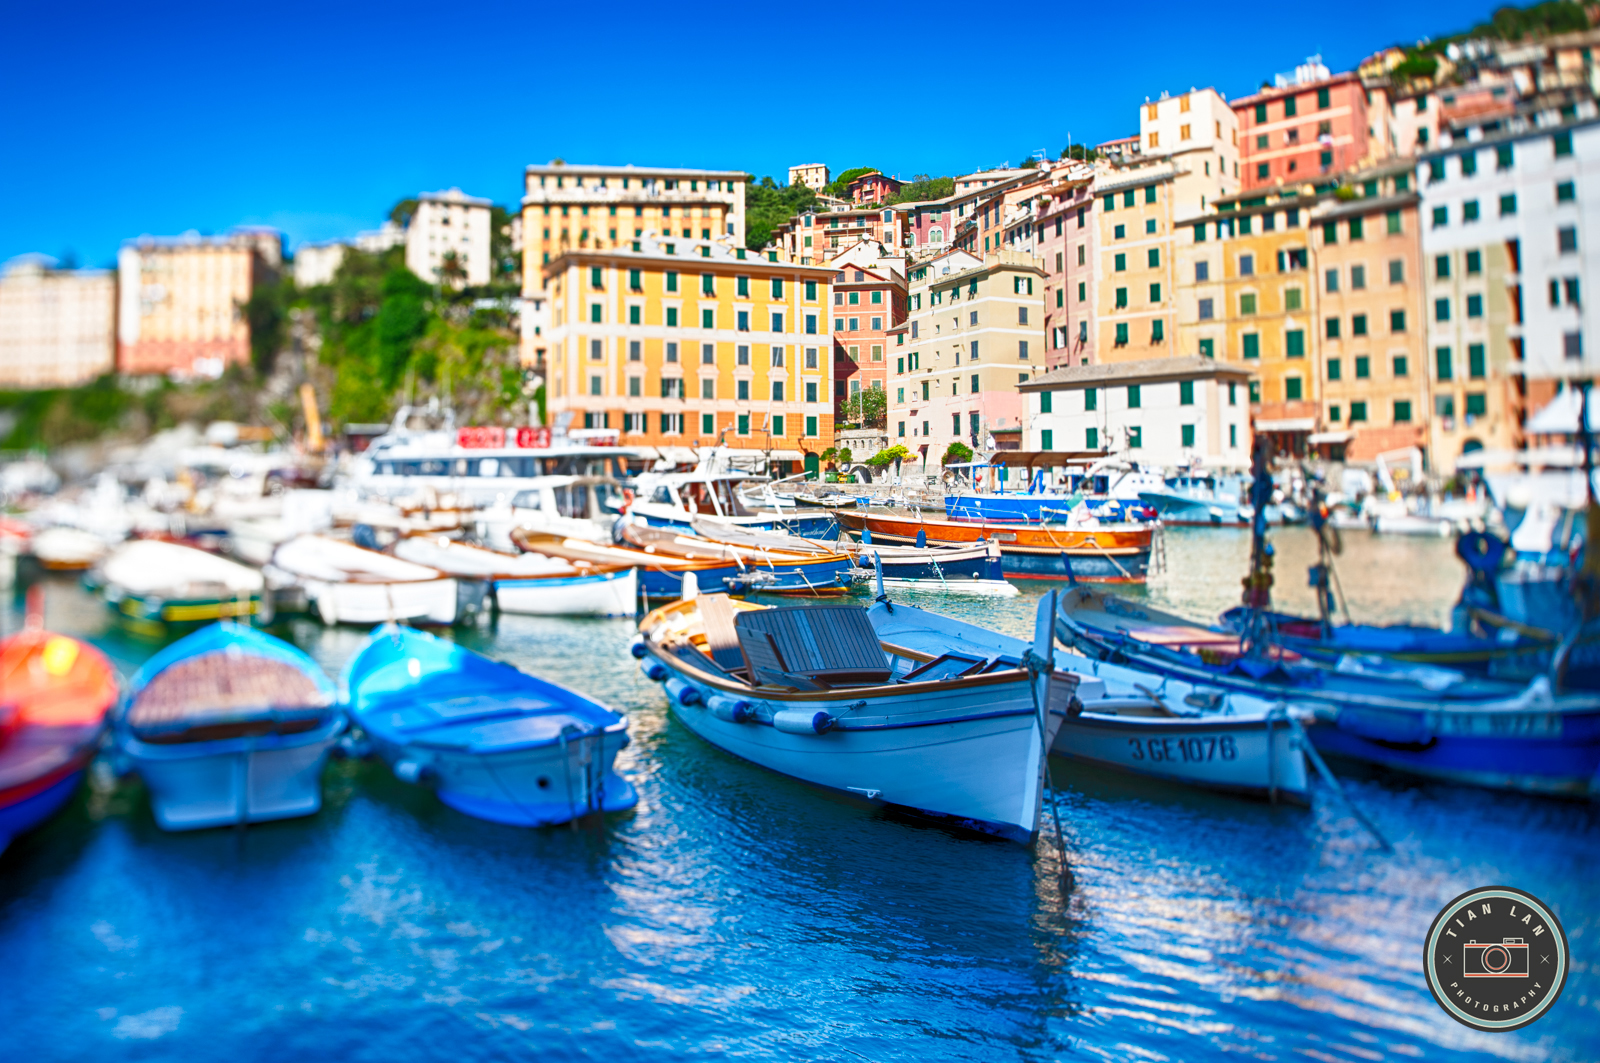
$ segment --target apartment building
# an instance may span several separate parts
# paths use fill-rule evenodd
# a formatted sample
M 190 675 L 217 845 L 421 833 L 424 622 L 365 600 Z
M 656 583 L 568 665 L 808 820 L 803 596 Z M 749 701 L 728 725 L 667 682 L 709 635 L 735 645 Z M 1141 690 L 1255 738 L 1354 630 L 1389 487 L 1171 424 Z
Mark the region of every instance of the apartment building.
M 721 440 L 729 447 L 765 451 L 776 462 L 816 467 L 816 456 L 832 443 L 833 411 L 830 318 L 833 269 L 773 261 L 719 239 L 686 239 L 649 234 L 616 247 L 567 250 L 543 270 L 550 297 L 548 412 L 553 416 L 569 413 L 586 428 L 619 428 L 622 442 L 650 445 L 709 445 Z
M 846 191 L 851 203 L 862 206 L 879 204 L 897 194 L 903 186 L 904 182 L 875 171 L 856 177 L 848 185 Z
M 1105 451 L 1170 469 L 1196 465 L 1238 468 L 1249 464 L 1252 440 L 1248 388 L 1251 371 L 1246 367 L 1196 355 L 1111 364 L 1063 366 L 1017 386 L 1023 395 L 1027 416 L 1024 450 Z
M 1330 75 L 1318 63 L 1299 68 L 1294 79 L 1280 79 L 1281 85 L 1232 101 L 1239 132 L 1239 160 L 1244 190 L 1270 187 L 1277 184 L 1327 183 L 1336 175 L 1359 165 L 1368 155 L 1369 124 L 1366 92 L 1357 73 Z
M 422 193 L 406 231 L 406 265 L 414 274 L 432 283 L 446 284 L 457 289 L 488 284 L 492 277 L 491 254 L 491 200 L 467 195 L 458 187 L 439 192 Z
M 787 260 L 804 265 L 820 265 L 864 240 L 876 241 L 892 248 L 901 247 L 905 239 L 905 214 L 891 208 L 868 207 L 861 209 L 833 211 L 808 211 L 794 216 L 773 230 L 772 243 Z
M 888 359 L 893 349 L 895 330 L 907 320 L 908 284 L 905 275 L 885 264 L 875 266 L 843 266 L 837 270 L 832 288 L 833 310 L 833 369 L 836 398 L 841 401 L 866 388 L 883 389 L 888 383 Z
M 276 275 L 282 264 L 282 237 L 274 229 L 239 229 L 225 235 L 209 237 L 194 233 L 172 238 L 141 237 L 123 244 L 118 261 L 117 368 L 124 373 L 216 377 L 229 365 L 247 363 L 250 358 L 250 328 L 244 312 L 256 285 Z
M 935 467 L 949 443 L 957 440 L 975 448 L 984 447 L 991 432 L 1020 430 L 1024 406 L 1017 388 L 1044 369 L 1043 344 L 1044 272 L 1035 256 L 1009 252 L 992 252 L 982 258 L 958 249 L 911 266 L 909 319 L 903 327 L 907 342 L 895 348 L 893 372 L 889 379 L 888 422 L 892 441 L 922 454 L 929 467 Z
M 1148 160 L 1166 156 L 1190 176 L 1175 186 L 1174 218 L 1179 222 L 1204 214 L 1217 198 L 1240 190 L 1238 118 L 1224 97 L 1213 88 L 1195 89 L 1175 97 L 1163 92 L 1159 100 L 1146 102 L 1140 109 L 1140 154 Z
M 1039 182 L 1049 175 L 1030 169 L 1011 171 L 991 171 L 992 181 L 980 174 L 957 180 L 955 193 L 943 199 L 897 205 L 892 208 L 902 220 L 904 245 L 915 257 L 924 258 L 938 255 L 952 248 L 961 248 L 982 256 L 981 237 L 985 232 L 992 238 L 1001 227 L 1001 217 L 995 206 L 1006 191 L 1022 184 Z M 985 209 L 993 212 L 988 219 L 979 219 Z
M 828 165 L 818 163 L 816 164 L 804 164 L 788 167 L 788 185 L 802 184 L 820 192 L 830 183 L 830 171 Z
M 1092 176 L 1069 178 L 1042 190 L 1037 198 L 1037 240 L 1034 251 L 1045 268 L 1044 334 L 1046 343 L 1046 366 L 1052 370 L 1068 364 L 1081 365 L 1095 361 L 1093 320 L 1099 225 L 1090 217 L 1095 208 Z
M 1584 292 L 1597 290 L 1591 248 L 1600 247 L 1600 216 L 1586 208 L 1600 199 L 1600 118 L 1591 102 L 1581 110 L 1530 110 L 1510 122 L 1482 123 L 1448 130 L 1438 150 L 1420 157 L 1417 176 L 1422 198 L 1422 252 L 1427 275 L 1426 310 L 1434 395 L 1433 448 L 1436 462 L 1446 469 L 1464 451 L 1520 446 L 1530 389 L 1550 392 L 1549 380 L 1593 378 L 1600 369 L 1600 351 L 1587 338 Z
M 116 280 L 112 271 L 95 269 L 65 270 L 52 268 L 52 260 L 32 254 L 10 262 L 0 277 L 0 389 L 27 389 L 77 386 L 112 370 L 116 346 Z
M 1097 226 L 1098 259 L 1092 283 L 1084 291 L 1095 296 L 1092 328 L 1098 332 L 1092 343 L 1100 361 L 1142 360 L 1176 354 L 1173 292 L 1176 278 L 1173 260 L 1176 188 L 1181 169 L 1171 159 L 1102 168 L 1093 185 L 1099 208 L 1087 215 Z
M 1350 186 L 1360 197 L 1346 200 L 1329 198 L 1314 210 L 1311 239 L 1317 322 L 1313 360 L 1320 369 L 1320 442 L 1340 447 L 1347 461 L 1370 462 L 1384 452 L 1427 444 L 1430 393 L 1427 336 L 1424 318 L 1419 203 L 1409 160 L 1352 174 Z

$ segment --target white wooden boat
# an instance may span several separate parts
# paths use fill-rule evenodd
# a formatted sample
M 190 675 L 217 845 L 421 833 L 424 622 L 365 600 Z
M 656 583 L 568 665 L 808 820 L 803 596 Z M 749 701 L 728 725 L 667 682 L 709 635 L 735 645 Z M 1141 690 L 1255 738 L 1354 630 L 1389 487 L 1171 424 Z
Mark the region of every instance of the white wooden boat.
M 230 617 L 250 617 L 262 608 L 265 579 L 260 571 L 190 546 L 158 540 L 132 540 L 116 547 L 85 579 L 86 584 L 97 591 L 120 620 L 140 631 L 156 634 L 187 625 L 194 626 Z
M 1057 649 L 1055 667 L 1078 675 L 1077 704 L 1064 711 L 1051 752 L 1140 774 L 1206 788 L 1299 803 L 1309 803 L 1306 765 L 1291 717 L 1302 726 L 1314 720 L 1314 711 L 1228 690 L 1172 680 Z M 929 652 L 1021 655 L 1028 647 L 1022 640 L 898 603 L 877 603 L 868 613 L 883 642 Z
M 482 596 L 481 584 L 464 592 L 459 581 L 435 569 L 324 536 L 304 535 L 282 544 L 274 553 L 268 576 L 301 587 L 314 612 L 326 623 L 370 624 L 397 621 L 449 624 L 475 616 Z
M 673 713 L 698 735 L 730 753 L 794 778 L 952 824 L 1028 842 L 1039 832 L 1046 753 L 1073 697 L 1077 678 L 1069 673 L 1030 670 L 1016 654 L 959 655 L 890 646 L 875 635 L 866 611 L 855 605 L 765 608 L 719 595 L 704 595 L 660 608 L 645 617 L 634 651 L 647 675 L 664 683 Z M 1051 640 L 1048 610 L 1041 610 L 1040 637 L 1047 656 Z
M 637 574 L 633 567 L 599 566 L 583 561 L 571 561 L 534 554 L 506 554 L 433 536 L 403 538 L 392 547 L 393 554 L 401 559 L 428 566 L 464 580 L 478 580 L 486 584 L 497 609 L 509 613 L 552 616 L 631 616 L 636 612 Z
M 36 560 L 46 569 L 71 571 L 87 569 L 106 555 L 109 549 L 107 541 L 98 535 L 75 527 L 55 526 L 38 531 L 31 538 L 31 550 Z

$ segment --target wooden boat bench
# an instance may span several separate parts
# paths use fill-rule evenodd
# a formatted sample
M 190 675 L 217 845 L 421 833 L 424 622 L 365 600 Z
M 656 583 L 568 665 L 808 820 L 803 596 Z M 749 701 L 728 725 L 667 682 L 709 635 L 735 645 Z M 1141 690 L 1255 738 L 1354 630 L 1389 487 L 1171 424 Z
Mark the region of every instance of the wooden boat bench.
M 837 686 L 881 684 L 890 681 L 891 667 L 864 609 L 854 605 L 783 607 L 739 613 L 734 622 L 737 638 L 754 682 L 815 689 Z

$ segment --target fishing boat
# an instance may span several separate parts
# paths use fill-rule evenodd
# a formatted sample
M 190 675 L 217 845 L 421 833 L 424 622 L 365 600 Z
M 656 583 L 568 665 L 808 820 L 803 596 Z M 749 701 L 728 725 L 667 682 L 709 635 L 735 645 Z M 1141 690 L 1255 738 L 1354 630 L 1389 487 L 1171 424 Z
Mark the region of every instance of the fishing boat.
M 1308 735 L 1317 750 L 1424 777 L 1525 793 L 1585 797 L 1600 791 L 1600 694 L 1556 690 L 1545 675 L 1522 685 L 1467 676 L 1454 670 L 1348 655 L 1334 667 L 1317 666 L 1272 643 L 1269 613 L 1273 558 L 1262 518 L 1253 524 L 1252 569 L 1245 581 L 1245 605 L 1252 615 L 1240 632 L 1208 646 L 1153 636 L 1168 624 L 1139 603 L 1125 602 L 1084 586 L 1067 590 L 1056 618 L 1058 637 L 1087 656 L 1164 678 L 1311 708 L 1318 718 Z M 1265 446 L 1258 440 L 1255 494 L 1267 491 Z
M 774 771 L 826 788 L 959 826 L 1029 843 L 1039 831 L 1046 756 L 1059 717 L 1073 698 L 1075 675 L 1030 669 L 1019 656 L 966 657 L 887 646 L 875 633 L 867 611 L 856 605 L 763 607 L 710 593 L 663 606 L 644 617 L 634 650 L 647 677 L 664 683 L 672 713 L 699 736 L 719 748 Z M 1041 613 L 1040 638 L 1048 656 L 1050 636 L 1048 613 Z
M 962 484 L 978 485 L 992 469 L 993 490 L 973 489 L 944 497 L 947 518 L 1002 523 L 1067 523 L 1089 516 L 1104 522 L 1140 522 L 1156 519 L 1156 512 L 1141 500 L 1141 490 L 1161 485 L 1161 477 L 1144 466 L 1117 458 L 1101 458 L 1091 463 L 1071 454 L 1012 452 L 994 455 L 990 462 L 974 462 L 947 467 L 959 477 L 965 473 L 970 479 Z M 1005 490 L 1007 474 L 1016 467 L 1029 479 L 1025 487 L 1009 492 Z M 1067 468 L 1059 483 L 1053 482 L 1048 469 L 1052 464 Z M 1042 461 L 1048 466 L 1035 469 L 1032 464 Z
M 32 555 L 43 568 L 53 571 L 84 571 L 105 556 L 110 548 L 107 541 L 99 535 L 74 527 L 54 526 L 40 530 L 32 536 L 30 544 Z
M 247 618 L 263 612 L 265 580 L 260 571 L 197 548 L 154 539 L 138 539 L 120 545 L 84 577 L 85 586 L 99 595 L 121 624 L 138 633 L 158 637 L 171 632 L 189 629 L 224 618 Z
M 234 621 L 223 621 L 189 635 L 152 657 L 133 678 L 113 723 L 119 762 L 146 782 L 157 824 L 170 832 L 313 815 L 322 805 L 321 774 L 328 754 L 346 727 L 332 682 L 310 657 L 279 639 Z
M 874 543 L 926 546 L 970 546 L 991 541 L 1000 544 L 1002 570 L 1007 577 L 1092 582 L 1144 582 L 1147 578 L 1155 530 L 1153 526 L 1120 524 L 1021 524 L 929 518 L 919 512 L 896 514 L 835 509 L 834 513 L 845 530 L 859 536 L 866 531 Z
M 432 568 L 464 581 L 478 580 L 487 585 L 489 600 L 500 612 L 547 616 L 631 616 L 635 613 L 637 598 L 637 571 L 632 567 L 597 565 L 587 561 L 570 561 L 533 554 L 508 554 L 429 535 L 400 539 L 391 549 L 395 557 Z
M 265 575 L 280 585 L 297 585 L 323 623 L 373 624 L 393 620 L 440 624 L 467 622 L 478 614 L 484 593 L 483 584 L 473 581 L 464 584 L 441 571 L 326 536 L 304 534 L 279 546 Z
M 842 538 L 829 541 L 764 531 L 730 530 L 704 522 L 695 522 L 694 529 L 698 537 L 720 543 L 756 549 L 811 553 L 814 557 L 844 552 L 853 560 L 850 572 L 859 587 L 872 577 L 875 565 L 882 569 L 884 584 L 894 588 L 947 591 L 953 593 L 1007 597 L 1021 593 L 1003 577 L 998 545 L 992 542 L 966 546 L 906 546 L 873 544 L 868 533 L 861 544 Z
M 106 716 L 117 700 L 117 674 L 103 655 L 86 643 L 32 626 L 0 643 L 0 852 L 12 839 L 51 818 L 71 799 L 100 743 Z
M 736 590 L 759 589 L 762 593 L 814 597 L 842 596 L 848 592 L 849 557 L 769 554 L 758 562 L 748 561 L 731 547 L 663 531 L 668 540 L 684 539 L 688 542 L 673 542 L 670 550 L 653 541 L 638 545 L 607 545 L 518 529 L 511 536 L 518 548 L 531 553 L 606 566 L 623 566 L 637 569 L 640 592 L 647 598 L 677 598 L 683 593 L 685 576 L 693 574 L 695 587 L 711 590 Z M 643 542 L 643 532 L 657 529 L 639 529 L 634 536 Z
M 675 529 L 654 527 L 631 517 L 617 526 L 617 534 L 621 542 L 657 555 L 675 556 L 689 560 L 712 558 L 733 563 L 741 568 L 736 576 L 724 577 L 724 582 L 734 593 L 787 589 L 796 585 L 841 591 L 850 584 L 851 556 L 837 549 L 820 551 L 811 545 L 790 549 L 770 536 L 751 545 L 738 545 L 680 532 Z M 707 521 L 714 528 L 721 526 Z
M 537 481 L 538 487 L 526 489 L 479 509 L 473 519 L 478 538 L 493 549 L 507 551 L 515 549 L 510 540 L 510 531 L 520 528 L 600 542 L 610 542 L 613 525 L 628 505 L 629 493 L 615 480 L 603 477 L 551 476 Z
M 1155 510 L 1163 524 L 1170 526 L 1249 526 L 1251 512 L 1248 500 L 1248 479 L 1239 475 L 1222 472 L 1186 472 L 1139 491 L 1138 497 Z M 1279 498 L 1265 506 L 1266 521 L 1272 525 L 1300 523 L 1304 520 L 1304 512 L 1290 501 Z
M 614 770 L 615 755 L 628 743 L 626 718 L 594 700 L 421 631 L 390 624 L 375 630 L 347 666 L 344 677 L 347 711 L 401 780 L 433 787 L 442 803 L 477 818 L 519 827 L 564 823 L 590 812 L 622 812 L 638 803 L 634 788 Z

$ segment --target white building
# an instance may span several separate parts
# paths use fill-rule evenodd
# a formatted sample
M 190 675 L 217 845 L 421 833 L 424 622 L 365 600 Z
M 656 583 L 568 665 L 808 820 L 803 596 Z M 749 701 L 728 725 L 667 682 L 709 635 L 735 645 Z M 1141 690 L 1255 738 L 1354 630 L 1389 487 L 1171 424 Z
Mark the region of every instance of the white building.
M 1249 368 L 1200 356 L 1183 356 L 1127 362 L 1062 367 L 1017 386 L 1024 396 L 1025 415 L 1024 450 L 1104 451 L 1165 468 L 1187 467 L 1195 463 L 1215 467 L 1242 467 L 1250 463 Z
M 348 247 L 345 243 L 335 241 L 317 244 L 303 244 L 295 251 L 293 263 L 293 274 L 297 287 L 306 288 L 331 283 L 336 272 L 344 260 Z
M 803 164 L 789 167 L 788 174 L 788 181 L 789 185 L 803 184 L 817 191 L 824 189 L 830 183 L 830 172 L 827 165 L 819 164 Z
M 75 386 L 112 370 L 115 351 L 116 278 L 111 270 L 52 270 L 43 256 L 29 255 L 13 261 L 0 276 L 0 388 L 34 388 Z
M 1193 89 L 1176 97 L 1163 94 L 1159 100 L 1146 102 L 1140 109 L 1140 146 L 1143 159 L 1170 158 L 1178 171 L 1189 176 L 1174 186 L 1174 218 L 1181 221 L 1204 214 L 1217 198 L 1239 191 L 1238 120 L 1232 108 L 1216 89 Z
M 490 200 L 466 195 L 457 187 L 446 191 L 419 195 L 417 208 L 406 231 L 406 266 L 418 276 L 431 282 L 440 281 L 450 257 L 465 271 L 465 286 L 479 286 L 489 283 L 491 276 L 491 251 Z

